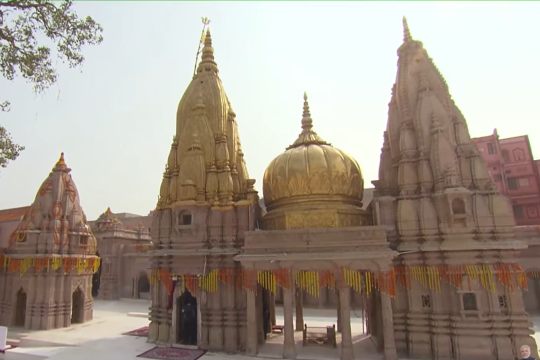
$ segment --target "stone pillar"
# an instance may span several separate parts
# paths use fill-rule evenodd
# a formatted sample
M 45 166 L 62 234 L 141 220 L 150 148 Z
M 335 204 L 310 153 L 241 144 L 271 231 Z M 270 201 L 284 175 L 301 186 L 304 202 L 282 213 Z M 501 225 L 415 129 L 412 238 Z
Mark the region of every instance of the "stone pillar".
M 295 325 L 295 331 L 302 331 L 304 327 L 303 310 L 303 291 L 297 286 L 295 286 L 295 305 L 296 309 L 295 316 L 296 314 Z
M 338 289 L 335 289 L 335 291 L 337 299 L 336 305 L 337 307 L 337 332 L 341 332 L 342 330 L 341 312 L 340 299 L 340 294 Z
M 388 294 L 382 292 L 380 293 L 381 299 L 381 310 L 383 326 L 384 350 L 384 354 L 385 360 L 397 360 L 397 354 L 395 344 L 394 334 L 393 319 L 393 313 L 391 304 L 391 300 Z
M 294 359 L 296 358 L 296 353 L 294 336 L 293 317 L 293 291 L 292 287 L 294 282 L 290 281 L 291 287 L 288 288 L 284 287 L 283 290 L 283 300 L 284 322 L 284 337 L 283 354 L 283 358 Z
M 276 321 L 275 304 L 275 294 L 271 293 L 270 292 L 269 301 L 270 319 L 272 327 L 273 326 L 276 325 Z
M 341 360 L 353 360 L 354 356 L 352 344 L 352 337 L 350 321 L 350 288 L 344 284 L 341 284 L 339 288 L 339 310 L 341 322 L 341 333 L 342 337 L 341 350 Z
M 256 355 L 258 351 L 257 327 L 256 300 L 256 295 L 255 293 L 256 289 L 246 289 L 247 304 L 246 309 L 247 330 L 246 351 L 246 355 Z

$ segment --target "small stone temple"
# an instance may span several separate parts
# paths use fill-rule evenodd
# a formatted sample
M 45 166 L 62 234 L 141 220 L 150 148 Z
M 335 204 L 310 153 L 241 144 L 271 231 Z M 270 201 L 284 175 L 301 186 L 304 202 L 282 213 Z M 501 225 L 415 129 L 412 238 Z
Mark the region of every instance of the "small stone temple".
M 97 240 L 97 248 L 101 262 L 101 266 L 93 279 L 93 295 L 106 300 L 116 300 L 122 298 L 150 298 L 150 289 L 149 278 L 150 260 L 149 251 L 152 247 L 152 243 L 148 229 L 141 223 L 131 226 L 120 219 L 120 217 L 113 213 L 109 207 L 98 219 L 90 224 L 92 230 Z
M 78 192 L 62 153 L 58 161 L 39 189 L 34 201 L 12 235 L 9 246 L 4 254 L 0 254 L 0 324 L 6 326 L 19 326 L 35 330 L 42 330 L 69 326 L 74 323 L 81 323 L 92 319 L 93 300 L 92 295 L 92 276 L 99 266 L 99 260 L 96 256 L 96 240 L 87 224 L 86 217 L 81 207 Z
M 335 346 L 333 357 L 348 360 L 359 358 L 356 345 L 361 337 L 352 333 L 353 300 L 361 296 L 367 320 L 366 333 L 386 360 L 402 357 L 436 359 L 514 359 L 523 343 L 537 351 L 522 293 L 528 279 L 515 256 L 528 246 L 515 235 L 515 226 L 509 201 L 497 191 L 469 135 L 466 121 L 450 96 L 447 84 L 420 42 L 413 39 L 404 18 L 404 40 L 398 51 L 397 75 L 389 105 L 388 118 L 381 154 L 379 175 L 371 204 L 363 209 L 364 182 L 358 162 L 317 134 L 306 94 L 304 98 L 300 135 L 289 134 L 292 144 L 267 165 L 263 182 L 265 213 L 245 166 L 235 115 L 219 77 L 210 32 L 205 32 L 201 61 L 178 106 L 176 127 L 150 232 L 153 238 L 149 342 L 195 345 L 203 349 L 259 355 L 271 337 L 276 338 L 284 358 L 300 358 L 304 347 L 310 340 Z M 326 297 L 320 304 L 333 304 L 337 322 L 318 329 L 303 321 L 303 295 Z M 284 324 L 275 324 L 276 301 L 282 301 Z

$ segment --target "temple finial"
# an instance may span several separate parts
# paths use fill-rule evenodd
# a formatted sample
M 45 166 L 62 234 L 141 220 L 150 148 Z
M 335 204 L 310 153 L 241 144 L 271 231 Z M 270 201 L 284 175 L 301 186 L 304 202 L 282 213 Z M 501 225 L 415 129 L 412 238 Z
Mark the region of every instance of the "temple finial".
M 214 60 L 214 56 L 210 31 L 208 27 L 210 20 L 206 17 L 202 17 L 203 28 L 201 33 L 201 37 L 196 57 L 195 65 L 194 74 L 199 73 L 204 70 L 213 71 L 217 73 L 217 65 Z M 202 50 L 202 54 L 201 61 L 197 68 L 198 57 Z
M 53 169 L 55 171 L 67 171 L 69 172 L 70 170 L 65 163 L 64 154 L 62 151 L 59 159 L 56 163 Z
M 305 130 L 311 130 L 313 126 L 312 125 L 312 121 L 310 113 L 308 100 L 306 91 L 305 93 L 304 91 L 304 103 L 303 108 L 302 125 L 302 129 Z
M 404 15 L 402 20 L 403 22 L 403 40 L 404 42 L 408 42 L 412 40 L 412 39 L 406 17 Z
M 201 60 L 202 62 L 207 61 L 213 61 L 214 59 L 211 34 L 209 28 L 207 28 L 206 31 L 204 41 L 204 46 L 202 52 L 202 56 Z

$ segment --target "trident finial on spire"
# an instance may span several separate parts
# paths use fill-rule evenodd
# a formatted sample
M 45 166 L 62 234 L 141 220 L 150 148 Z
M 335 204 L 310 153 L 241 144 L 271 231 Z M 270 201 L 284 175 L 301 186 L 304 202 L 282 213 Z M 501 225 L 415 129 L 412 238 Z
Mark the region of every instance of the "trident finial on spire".
M 201 36 L 197 52 L 196 57 L 194 68 L 193 76 L 195 76 L 196 72 L 198 59 L 201 52 L 201 48 L 205 42 L 206 38 L 206 31 L 208 26 L 211 20 L 207 17 L 202 17 L 201 20 L 203 24 L 203 28 L 201 34 Z M 210 43 L 210 48 L 211 46 L 211 38 L 209 39 Z
M 305 130 L 311 130 L 313 126 L 312 125 L 312 121 L 309 108 L 309 105 L 306 92 L 304 92 L 304 103 L 303 108 L 302 125 L 302 129 Z
M 404 42 L 408 42 L 412 40 L 412 39 L 406 17 L 404 15 L 403 18 L 403 39 Z

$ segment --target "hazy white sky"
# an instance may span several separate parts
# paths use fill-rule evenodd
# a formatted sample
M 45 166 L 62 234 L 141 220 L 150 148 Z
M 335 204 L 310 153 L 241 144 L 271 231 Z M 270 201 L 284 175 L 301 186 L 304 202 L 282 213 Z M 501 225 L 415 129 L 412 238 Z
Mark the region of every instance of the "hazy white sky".
M 210 17 L 216 59 L 225 88 L 237 116 L 241 140 L 249 172 L 262 196 L 262 176 L 269 162 L 295 140 L 299 132 L 304 90 L 308 93 L 315 130 L 327 141 L 352 155 L 360 163 L 367 186 L 376 178 L 392 85 L 396 76 L 397 50 L 402 41 L 402 16 L 407 16 L 413 38 L 421 40 L 448 83 L 453 97 L 467 119 L 471 136 L 489 135 L 496 127 L 501 137 L 529 134 L 534 155 L 539 156 L 540 127 L 534 124 L 539 120 L 540 2 L 453 3 L 449 2 L 342 2 L 234 2 L 198 3 L 176 2 L 140 2 L 76 2 L 78 13 L 94 17 L 104 27 L 104 43 L 85 49 L 86 61 L 81 69 L 68 69 L 59 61 L 59 82 L 42 94 L 34 94 L 30 85 L 19 79 L 13 82 L 0 81 L 0 98 L 12 101 L 12 112 L 0 114 L 0 123 L 8 128 L 15 140 L 27 147 L 19 158 L 0 171 L 0 209 L 27 205 L 32 202 L 39 187 L 63 150 L 80 195 L 82 206 L 89 219 L 94 219 L 109 206 L 113 211 L 146 214 L 155 206 L 165 164 L 175 127 L 177 105 L 192 76 L 203 16 Z

